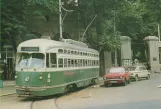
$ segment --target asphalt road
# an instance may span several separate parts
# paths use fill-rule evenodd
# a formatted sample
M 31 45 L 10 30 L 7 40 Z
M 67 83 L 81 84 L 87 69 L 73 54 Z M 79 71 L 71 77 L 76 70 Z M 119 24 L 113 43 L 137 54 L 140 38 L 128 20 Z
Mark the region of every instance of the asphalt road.
M 153 74 L 150 80 L 143 80 L 136 82 L 131 82 L 131 84 L 126 86 L 118 86 L 106 87 L 102 86 L 102 87 L 89 88 L 64 96 L 60 97 L 56 102 L 59 108 L 62 109 L 161 109 L 161 88 L 156 87 L 161 84 L 161 74 Z
M 41 98 L 37 98 L 17 97 L 17 95 L 12 95 L 1 97 L 0 98 L 0 109 L 161 109 L 161 88 L 156 87 L 161 84 L 161 74 L 153 74 L 150 80 L 144 80 L 136 82 L 131 82 L 131 84 L 126 86 L 121 86 L 103 87 L 105 86 L 97 87 L 90 87 L 68 94 L 60 96 L 62 97 L 53 96 Z

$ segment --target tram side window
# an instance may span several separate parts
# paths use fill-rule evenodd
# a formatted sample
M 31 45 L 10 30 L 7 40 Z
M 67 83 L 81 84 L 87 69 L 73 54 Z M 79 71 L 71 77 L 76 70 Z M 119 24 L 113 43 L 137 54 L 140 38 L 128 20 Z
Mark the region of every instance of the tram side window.
M 59 68 L 62 68 L 63 66 L 63 59 L 61 58 L 58 59 L 58 64 Z
M 65 48 L 64 53 L 67 54 L 67 50 Z
M 99 66 L 99 61 L 97 59 L 97 66 Z
M 79 66 L 82 67 L 82 59 L 80 59 L 79 62 Z
M 74 63 L 76 68 L 78 65 L 78 60 L 77 59 L 73 60 L 76 61 Z
M 57 62 L 56 53 L 52 53 L 50 54 L 51 62 L 51 68 L 56 68 L 57 66 Z
M 94 64 L 94 60 L 92 60 L 92 66 L 96 66 Z
M 94 60 L 94 66 L 96 66 L 96 60 Z
M 74 67 L 74 61 L 75 60 L 71 59 L 71 67 Z
M 58 49 L 58 51 L 59 53 L 63 53 L 63 49 Z
M 90 60 L 88 60 L 88 66 L 90 66 Z
M 71 61 L 72 60 L 68 59 L 68 67 L 72 66 L 71 65 Z
M 49 68 L 49 53 L 47 53 L 46 56 L 46 67 Z
M 67 67 L 67 59 L 65 57 L 64 62 L 64 67 Z

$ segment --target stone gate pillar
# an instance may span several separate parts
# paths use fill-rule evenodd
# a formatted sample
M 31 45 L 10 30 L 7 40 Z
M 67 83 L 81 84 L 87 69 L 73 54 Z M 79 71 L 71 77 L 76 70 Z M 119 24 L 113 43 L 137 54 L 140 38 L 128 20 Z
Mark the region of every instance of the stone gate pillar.
M 160 72 L 159 57 L 159 38 L 155 36 L 148 36 L 144 38 L 144 40 L 148 47 L 147 50 L 148 51 L 147 54 L 148 58 L 147 56 L 150 65 L 151 67 L 151 71 L 154 72 Z
M 123 66 L 128 66 L 132 64 L 132 58 L 131 45 L 131 38 L 127 36 L 122 36 L 120 40 L 121 40 L 121 62 Z

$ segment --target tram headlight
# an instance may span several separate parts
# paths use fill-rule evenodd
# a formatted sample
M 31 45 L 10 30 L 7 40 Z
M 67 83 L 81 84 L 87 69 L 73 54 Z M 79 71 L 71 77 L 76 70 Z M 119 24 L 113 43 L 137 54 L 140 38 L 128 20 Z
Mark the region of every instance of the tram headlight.
M 15 79 L 17 79 L 17 76 L 15 76 Z
M 41 80 L 44 78 L 41 76 L 38 78 Z

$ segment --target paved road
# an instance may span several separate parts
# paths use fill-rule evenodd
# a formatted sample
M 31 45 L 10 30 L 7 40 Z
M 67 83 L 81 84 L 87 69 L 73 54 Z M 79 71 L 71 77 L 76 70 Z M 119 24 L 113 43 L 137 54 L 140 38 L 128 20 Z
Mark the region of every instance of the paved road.
M 0 97 L 0 109 L 161 109 L 161 88 L 157 88 L 157 86 L 161 84 L 161 74 L 153 74 L 150 80 L 144 80 L 136 82 L 132 82 L 130 85 L 124 86 L 104 87 L 91 87 L 66 95 L 64 95 L 55 100 L 56 96 L 55 96 L 40 98 L 34 99 L 36 98 L 17 97 L 17 94 L 13 95 Z
M 11 86 L 6 86 L 2 88 L 0 88 L 0 96 L 10 94 L 16 93 L 15 86 L 13 85 Z
M 136 82 L 131 82 L 131 84 L 127 86 L 114 86 L 106 88 L 107 87 L 102 87 L 90 88 L 74 93 L 64 96 L 60 97 L 56 102 L 60 109 L 161 109 L 161 88 L 157 88 L 157 86 L 161 84 L 161 74 L 153 74 L 150 80 L 144 80 Z

